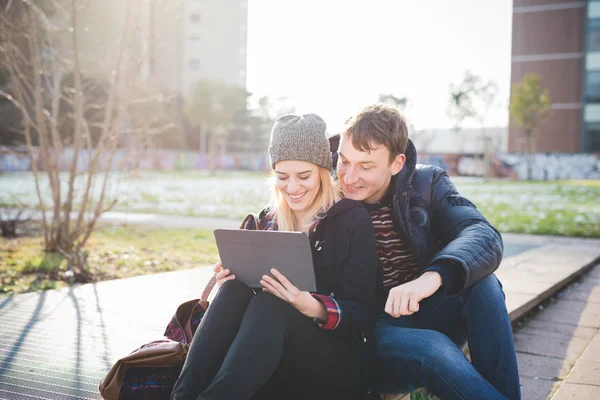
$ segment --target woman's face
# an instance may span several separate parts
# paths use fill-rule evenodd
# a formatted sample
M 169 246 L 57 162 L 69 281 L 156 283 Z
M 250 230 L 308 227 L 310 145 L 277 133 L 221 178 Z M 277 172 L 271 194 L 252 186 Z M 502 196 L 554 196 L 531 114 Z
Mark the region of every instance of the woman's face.
M 275 164 L 276 184 L 282 195 L 292 211 L 297 212 L 302 212 L 308 210 L 313 203 L 321 187 L 319 168 L 317 165 L 303 161 L 281 161 Z

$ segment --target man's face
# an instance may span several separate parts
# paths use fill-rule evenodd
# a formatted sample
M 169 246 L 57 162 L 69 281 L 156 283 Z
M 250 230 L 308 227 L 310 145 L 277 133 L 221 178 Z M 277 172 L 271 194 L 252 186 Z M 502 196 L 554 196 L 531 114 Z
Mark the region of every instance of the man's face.
M 388 149 L 382 145 L 375 145 L 373 151 L 360 151 L 353 146 L 351 139 L 342 136 L 339 147 L 338 152 L 337 174 L 345 197 L 371 204 L 379 202 L 384 195 L 391 181 L 392 176 L 399 172 L 403 167 L 406 157 L 402 154 L 398 156 L 390 164 L 390 154 Z

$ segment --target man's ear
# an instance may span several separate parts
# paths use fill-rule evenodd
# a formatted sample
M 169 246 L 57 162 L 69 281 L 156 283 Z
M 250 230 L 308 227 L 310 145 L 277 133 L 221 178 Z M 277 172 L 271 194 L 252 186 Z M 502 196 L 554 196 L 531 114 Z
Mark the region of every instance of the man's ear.
M 399 155 L 395 157 L 394 161 L 392 163 L 392 175 L 395 175 L 400 172 L 403 168 L 406 161 L 406 156 L 403 154 L 399 154 Z

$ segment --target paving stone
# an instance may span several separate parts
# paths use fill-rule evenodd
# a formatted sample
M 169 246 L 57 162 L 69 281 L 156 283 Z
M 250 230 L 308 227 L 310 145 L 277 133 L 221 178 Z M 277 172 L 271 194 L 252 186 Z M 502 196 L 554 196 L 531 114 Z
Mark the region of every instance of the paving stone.
M 553 380 L 564 377 L 572 368 L 572 364 L 564 360 L 542 356 L 517 352 L 517 359 L 520 377 L 536 378 L 548 380 Z
M 554 387 L 560 383 L 551 380 L 537 379 L 526 377 L 520 377 L 521 389 L 522 400 L 547 400 L 549 396 L 553 393 Z
M 542 282 L 537 281 L 528 279 L 529 277 L 510 277 L 498 274 L 503 285 L 507 292 L 527 294 L 538 295 L 545 292 L 550 289 L 553 285 L 552 283 Z
M 530 303 L 536 303 L 537 295 L 532 293 L 525 293 L 505 292 L 506 298 L 506 304 L 509 315 L 511 320 L 515 320 L 524 314 L 533 307 L 536 305 Z
M 590 340 L 578 338 L 572 338 L 568 340 L 564 340 L 549 338 L 542 338 L 539 336 L 518 332 L 514 334 L 516 350 L 519 352 L 543 356 L 556 358 L 567 362 L 573 364 L 581 354 Z
M 579 326 L 568 324 L 564 324 L 553 321 L 552 322 L 533 318 L 534 319 L 527 320 L 526 323 L 519 327 L 516 331 L 525 333 L 534 334 L 538 336 L 559 339 L 569 339 L 572 337 L 576 337 L 584 339 L 592 339 L 598 330 L 590 327 Z
M 564 383 L 558 390 L 551 400 L 565 400 L 569 399 L 582 400 L 598 400 L 600 397 L 600 386 L 593 386 L 577 384 L 568 383 Z
M 569 374 L 566 380 L 567 382 L 600 386 L 600 362 L 596 362 L 584 361 L 580 359 L 573 368 Z
M 565 300 L 560 300 L 552 304 L 545 309 L 549 312 L 554 312 L 562 314 L 562 316 L 569 315 L 565 321 L 577 325 L 592 327 L 596 328 L 600 327 L 600 307 L 594 303 L 589 303 L 564 299 Z M 561 321 L 559 318 L 555 321 Z
M 212 273 L 209 268 L 192 269 L 74 287 L 65 289 L 0 298 L 0 383 L 0 399 L 63 399 L 67 398 L 94 399 L 99 397 L 94 384 L 115 360 L 141 344 L 158 338 L 178 304 L 198 296 Z M 578 312 L 573 308 L 598 300 L 598 279 L 600 268 L 596 268 L 580 284 L 565 293 L 564 299 L 570 301 L 569 306 L 556 307 L 549 313 L 547 309 L 514 335 L 521 367 L 523 399 L 547 399 L 557 382 L 551 379 L 533 378 L 554 378 L 564 375 L 590 341 L 593 330 L 586 326 L 598 316 L 587 308 Z M 509 235 L 510 240 L 521 245 L 536 244 L 505 260 L 498 273 L 506 291 L 509 310 L 535 303 L 536 297 L 548 295 L 547 289 L 557 284 L 558 280 L 571 275 L 599 254 L 600 240 L 564 238 L 534 237 L 524 235 Z M 599 362 L 600 343 L 595 338 L 586 351 L 588 362 Z M 582 375 L 573 374 L 574 378 L 588 379 L 583 370 Z M 162 296 L 150 296 L 158 292 Z
M 585 350 L 581 358 L 582 361 L 596 362 L 600 362 L 600 334 L 597 334 Z
M 558 298 L 560 299 L 584 301 L 592 303 L 600 304 L 600 284 L 596 285 L 582 287 L 581 285 L 575 287 L 571 286 L 561 293 Z
M 584 307 L 576 308 L 554 307 L 554 304 L 549 306 L 539 313 L 535 318 L 541 320 L 552 322 L 559 322 L 565 324 L 571 324 L 575 326 L 584 326 L 594 328 L 600 327 L 600 308 L 593 304 Z M 581 302 L 574 302 L 577 303 L 581 306 Z M 560 301 L 556 303 L 557 305 Z
M 588 272 L 589 277 L 596 278 L 594 279 L 600 280 L 600 268 L 599 266 L 595 266 Z

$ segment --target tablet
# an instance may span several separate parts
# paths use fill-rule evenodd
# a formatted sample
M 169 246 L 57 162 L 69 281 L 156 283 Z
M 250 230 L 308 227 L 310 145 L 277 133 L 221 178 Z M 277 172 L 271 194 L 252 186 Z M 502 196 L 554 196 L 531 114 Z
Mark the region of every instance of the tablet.
M 238 280 L 253 288 L 262 288 L 259 282 L 263 275 L 271 275 L 270 269 L 275 268 L 285 276 L 293 284 L 299 289 L 314 292 L 316 288 L 315 276 L 309 239 L 307 234 L 302 232 L 291 232 L 248 230 L 216 229 L 214 233 L 223 268 L 231 270 Z

